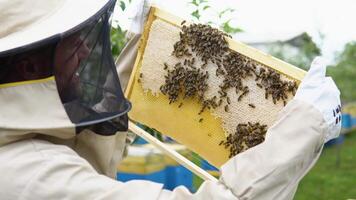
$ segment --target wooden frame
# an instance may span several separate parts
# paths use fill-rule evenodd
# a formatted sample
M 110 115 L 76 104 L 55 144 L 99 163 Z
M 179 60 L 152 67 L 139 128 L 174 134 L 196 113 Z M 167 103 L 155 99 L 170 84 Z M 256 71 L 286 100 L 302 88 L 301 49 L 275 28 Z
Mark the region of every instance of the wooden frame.
M 227 40 L 229 44 L 229 48 L 236 51 L 240 53 L 285 75 L 299 82 L 302 80 L 306 72 L 292 65 L 273 57 L 258 50 L 248 46 L 240 42 L 231 39 L 227 37 Z M 149 33 L 152 23 L 155 19 L 159 19 L 164 21 L 177 27 L 181 27 L 181 23 L 183 19 L 175 16 L 165 11 L 155 7 L 151 7 L 144 30 L 141 38 L 137 56 L 134 65 L 133 72 L 137 71 L 143 56 L 145 50 L 148 37 Z M 145 139 L 157 147 L 165 153 L 166 153 L 178 162 L 205 180 L 212 180 L 216 181 L 216 178 L 215 178 L 176 152 L 167 148 L 163 143 L 154 138 L 148 133 L 137 127 L 134 123 L 130 122 L 129 129 L 133 132 L 137 134 Z M 130 78 L 128 84 L 125 94 L 126 97 L 130 97 L 131 92 L 132 94 L 133 85 L 135 78 L 135 73 L 132 73 Z M 188 22 L 185 24 L 189 24 Z

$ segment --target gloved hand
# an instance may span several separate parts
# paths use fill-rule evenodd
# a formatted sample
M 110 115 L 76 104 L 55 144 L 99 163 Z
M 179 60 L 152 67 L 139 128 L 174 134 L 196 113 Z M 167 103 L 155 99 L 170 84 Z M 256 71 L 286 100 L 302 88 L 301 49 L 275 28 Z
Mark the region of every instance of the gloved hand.
M 325 61 L 322 57 L 317 57 L 313 61 L 309 70 L 305 77 L 302 81 L 298 89 L 294 98 L 308 103 L 312 105 L 321 112 L 328 126 L 328 130 L 324 138 L 324 143 L 334 138 L 338 137 L 341 127 L 341 115 L 340 96 L 340 92 L 331 77 L 326 77 L 326 66 Z
M 130 16 L 130 19 L 132 19 L 131 26 L 129 32 L 136 34 L 141 34 L 143 31 L 144 25 L 148 15 L 149 10 L 151 5 L 151 1 L 149 0 L 141 0 L 133 2 L 133 5 L 129 7 L 129 13 L 131 13 L 134 15 Z
M 128 13 L 132 13 L 132 16 L 128 17 L 132 20 L 131 26 L 126 36 L 129 40 L 122 51 L 116 61 L 117 71 L 120 78 L 120 83 L 123 91 L 125 91 L 127 85 L 132 71 L 137 54 L 138 45 L 144 28 L 144 25 L 148 16 L 150 5 L 151 5 L 149 0 L 140 0 L 135 2 L 135 4 L 129 7 Z

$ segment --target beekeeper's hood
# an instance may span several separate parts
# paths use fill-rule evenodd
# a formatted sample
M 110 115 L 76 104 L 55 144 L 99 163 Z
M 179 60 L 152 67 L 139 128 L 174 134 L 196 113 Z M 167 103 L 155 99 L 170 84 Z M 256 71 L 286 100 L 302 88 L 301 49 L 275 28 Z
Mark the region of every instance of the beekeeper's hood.
M 88 127 L 99 134 L 108 135 L 127 129 L 127 113 L 130 108 L 130 104 L 123 96 L 111 52 L 110 41 L 110 17 L 115 4 L 115 0 L 0 0 L 0 117 L 0 138 L 9 137 L 13 134 L 56 132 L 56 136 L 65 138 L 73 133 L 66 136 L 53 130 L 70 130 L 77 133 Z

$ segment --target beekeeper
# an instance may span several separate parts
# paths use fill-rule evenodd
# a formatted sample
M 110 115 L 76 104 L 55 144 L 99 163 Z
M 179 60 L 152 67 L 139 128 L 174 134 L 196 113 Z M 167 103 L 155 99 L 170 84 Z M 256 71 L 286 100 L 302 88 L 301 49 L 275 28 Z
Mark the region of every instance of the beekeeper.
M 231 159 L 221 167 L 221 177 L 218 182 L 205 181 L 196 193 L 192 194 L 184 187 L 179 187 L 172 191 L 164 190 L 161 184 L 140 180 L 123 183 L 115 180 L 116 167 L 121 160 L 126 141 L 127 115 L 131 105 L 124 97 L 110 49 L 110 18 L 116 0 L 0 0 L 0 170 L 0 198 L 6 200 L 67 199 L 71 200 L 86 199 L 251 199 L 292 199 L 300 180 L 316 162 L 321 152 L 324 142 L 339 135 L 340 127 L 340 107 L 339 92 L 331 78 L 325 77 L 325 65 L 319 60 L 314 61 L 308 73 L 299 88 L 296 95 L 281 112 L 277 121 L 268 131 L 265 142 L 238 155 Z M 128 64 L 134 52 L 134 41 L 126 49 L 120 58 L 119 64 Z M 119 69 L 124 75 L 125 67 Z

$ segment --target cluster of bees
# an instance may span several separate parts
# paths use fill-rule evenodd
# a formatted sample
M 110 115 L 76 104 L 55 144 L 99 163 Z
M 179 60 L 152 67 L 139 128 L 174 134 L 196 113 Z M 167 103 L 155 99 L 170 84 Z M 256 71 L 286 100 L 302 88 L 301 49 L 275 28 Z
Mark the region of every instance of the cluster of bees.
M 211 61 L 215 58 L 219 58 L 223 56 L 225 52 L 229 49 L 227 41 L 225 40 L 225 36 L 229 36 L 228 35 L 208 25 L 202 24 L 193 24 L 189 26 L 183 25 L 185 22 L 184 20 L 182 23 L 182 30 L 180 33 L 180 40 L 174 44 L 174 50 L 172 54 L 179 58 L 186 56 L 193 56 L 189 51 L 190 46 L 192 51 L 196 53 L 204 63 L 202 66 L 204 68 L 207 64 L 209 60 Z
M 165 68 L 163 68 L 167 71 L 167 75 L 165 77 L 165 84 L 160 87 L 160 90 L 163 94 L 168 96 L 170 104 L 177 101 L 182 94 L 183 99 L 188 98 L 192 98 L 197 97 L 201 102 L 204 97 L 204 94 L 208 88 L 207 80 L 208 78 L 208 73 L 196 68 L 192 68 L 186 69 L 188 68 L 183 67 L 181 63 L 177 63 L 172 70 L 168 70 L 168 64 L 164 62 Z M 182 102 L 179 106 L 180 107 L 182 106 Z
M 238 124 L 236 130 L 235 134 L 231 134 L 224 140 L 219 143 L 219 145 L 223 145 L 226 149 L 228 148 L 230 152 L 229 157 L 230 158 L 246 150 L 247 149 L 257 145 L 263 142 L 264 141 L 267 130 L 267 126 L 265 125 L 261 125 L 258 123 L 251 124 L 253 123 L 248 122 L 247 124 Z
M 286 105 L 286 101 L 288 97 L 287 94 L 292 92 L 293 96 L 294 96 L 298 87 L 295 81 L 285 81 L 281 80 L 281 75 L 275 72 L 274 70 L 270 69 L 266 70 L 262 68 L 260 68 L 259 72 L 260 73 L 256 74 L 256 78 L 255 80 L 257 86 L 265 89 L 265 97 L 267 100 L 270 94 L 275 105 L 277 101 L 283 100 L 284 107 Z
M 169 98 L 170 103 L 176 102 L 181 98 L 197 98 L 202 107 L 198 114 L 201 114 L 206 109 L 216 108 L 223 105 L 225 112 L 229 112 L 229 107 L 231 100 L 227 91 L 233 89 L 238 96 L 238 102 L 250 92 L 249 87 L 244 84 L 244 80 L 250 77 L 255 80 L 257 86 L 265 91 L 265 98 L 269 99 L 270 95 L 274 104 L 282 100 L 285 106 L 289 93 L 295 94 L 298 85 L 293 81 L 282 80 L 280 75 L 272 69 L 267 69 L 257 66 L 257 63 L 249 58 L 229 49 L 228 43 L 225 39 L 228 35 L 208 25 L 200 24 L 193 24 L 186 26 L 183 20 L 180 36 L 180 40 L 174 44 L 172 55 L 182 60 L 171 67 L 164 63 L 164 68 L 168 74 L 165 77 L 165 83 L 160 87 L 160 91 Z M 267 128 L 265 125 L 253 124 L 238 124 L 236 135 L 230 135 L 225 142 L 220 143 L 230 148 L 232 156 L 244 150 L 243 143 L 247 148 L 262 143 Z M 209 75 L 207 67 L 215 67 L 215 76 L 222 77 L 223 81 L 219 88 L 218 95 L 208 99 L 204 95 L 208 89 L 208 83 Z M 256 108 L 255 104 L 247 104 L 252 108 Z M 201 62 L 195 60 L 200 58 Z M 207 64 L 212 62 L 212 66 Z M 203 122 L 201 118 L 198 122 Z M 197 63 L 201 63 L 199 67 Z M 181 108 L 182 102 L 179 106 Z

